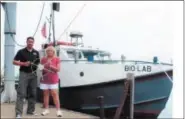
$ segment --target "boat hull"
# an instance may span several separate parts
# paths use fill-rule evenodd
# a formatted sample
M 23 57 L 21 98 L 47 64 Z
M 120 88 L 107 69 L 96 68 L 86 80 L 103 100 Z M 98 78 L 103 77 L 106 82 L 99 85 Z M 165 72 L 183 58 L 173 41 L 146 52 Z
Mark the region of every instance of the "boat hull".
M 94 115 L 99 116 L 99 108 L 100 110 L 99 103 L 97 97 L 102 96 L 104 96 L 104 101 L 105 115 L 107 118 L 111 118 L 114 116 L 115 112 L 121 101 L 121 98 L 123 94 L 124 87 L 124 83 L 125 79 L 122 79 L 118 80 L 114 80 L 114 81 L 97 84 L 91 85 L 63 88 L 61 86 L 59 91 L 60 97 L 60 102 L 62 107 L 69 109 Z M 146 76 L 136 77 L 135 82 L 135 89 L 134 110 L 134 114 L 137 119 L 137 117 L 146 118 L 157 118 L 157 117 L 165 107 L 172 89 L 173 84 L 163 71 L 159 73 Z M 38 91 L 38 101 L 42 101 L 42 92 L 39 88 Z M 170 77 L 172 77 L 172 70 L 167 72 Z M 128 108 L 128 103 L 126 102 L 124 108 Z M 127 111 L 123 113 L 127 113 Z M 52 104 L 52 99 L 51 102 Z

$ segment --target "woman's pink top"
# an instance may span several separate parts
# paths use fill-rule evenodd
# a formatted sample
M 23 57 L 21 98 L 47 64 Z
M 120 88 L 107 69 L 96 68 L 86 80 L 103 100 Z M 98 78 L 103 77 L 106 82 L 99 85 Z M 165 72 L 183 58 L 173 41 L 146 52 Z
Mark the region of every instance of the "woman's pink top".
M 57 72 L 55 72 L 48 68 L 48 65 L 52 65 L 54 67 L 58 67 L 56 66 L 60 63 L 60 59 L 57 57 L 51 58 L 53 59 L 48 59 L 47 57 L 43 57 L 41 60 L 41 64 L 45 65 L 43 66 L 45 67 L 43 68 L 48 70 L 43 70 L 43 79 L 40 80 L 41 83 L 46 84 L 57 84 L 59 81 L 59 77 Z

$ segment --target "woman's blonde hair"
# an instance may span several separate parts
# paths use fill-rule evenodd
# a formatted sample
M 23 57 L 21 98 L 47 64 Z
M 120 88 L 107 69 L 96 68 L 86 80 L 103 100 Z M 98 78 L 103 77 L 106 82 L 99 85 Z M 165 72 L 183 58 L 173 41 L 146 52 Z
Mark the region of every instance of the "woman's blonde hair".
M 52 46 L 48 46 L 45 50 L 45 54 L 47 58 L 47 51 L 50 50 L 54 52 L 53 58 L 54 57 L 56 56 L 56 51 L 54 47 Z

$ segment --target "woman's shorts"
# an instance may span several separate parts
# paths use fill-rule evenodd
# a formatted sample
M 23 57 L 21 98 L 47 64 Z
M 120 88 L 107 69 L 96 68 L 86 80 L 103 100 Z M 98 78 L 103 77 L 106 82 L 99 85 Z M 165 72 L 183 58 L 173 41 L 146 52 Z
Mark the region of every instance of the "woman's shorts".
M 46 84 L 40 83 L 40 89 L 44 90 L 47 89 L 58 89 L 58 83 L 56 84 Z

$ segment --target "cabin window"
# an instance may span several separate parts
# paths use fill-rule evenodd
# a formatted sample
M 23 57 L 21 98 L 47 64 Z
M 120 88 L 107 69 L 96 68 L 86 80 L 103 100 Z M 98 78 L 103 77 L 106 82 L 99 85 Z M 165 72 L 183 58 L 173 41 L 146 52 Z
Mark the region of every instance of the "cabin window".
M 103 53 L 99 52 L 83 52 L 85 58 L 87 58 L 89 62 L 96 62 L 102 60 L 100 61 L 106 60 L 110 60 L 110 55 L 108 54 Z
M 74 51 L 67 51 L 67 53 L 68 57 L 74 59 L 75 57 L 74 58 L 75 54 L 74 56 Z
M 81 52 L 73 50 L 74 51 L 67 51 L 67 54 L 69 58 L 75 59 L 75 56 L 77 59 L 81 59 L 82 57 L 82 56 Z
M 83 52 L 85 59 L 86 57 L 89 62 L 93 62 L 95 58 L 95 57 L 97 54 L 98 53 L 90 52 Z
M 110 56 L 106 55 L 102 56 L 100 56 L 102 60 L 110 60 Z

